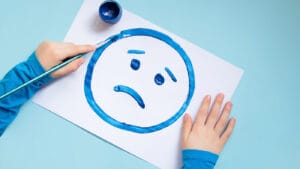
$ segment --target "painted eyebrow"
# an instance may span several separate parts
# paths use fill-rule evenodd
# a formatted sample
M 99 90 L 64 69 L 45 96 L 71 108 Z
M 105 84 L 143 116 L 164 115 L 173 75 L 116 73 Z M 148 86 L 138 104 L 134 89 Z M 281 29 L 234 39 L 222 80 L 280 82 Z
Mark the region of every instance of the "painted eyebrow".
M 175 76 L 172 72 L 168 67 L 165 67 L 165 70 L 170 77 L 173 82 L 177 82 L 177 80 Z
M 130 49 L 126 52 L 129 54 L 145 54 L 145 51 L 144 50 L 134 49 Z

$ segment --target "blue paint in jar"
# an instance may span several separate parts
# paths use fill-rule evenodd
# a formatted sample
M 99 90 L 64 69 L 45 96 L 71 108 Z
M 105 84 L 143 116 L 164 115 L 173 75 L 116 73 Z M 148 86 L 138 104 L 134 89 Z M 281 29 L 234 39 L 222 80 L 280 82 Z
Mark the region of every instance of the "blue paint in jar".
M 101 19 L 105 22 L 110 24 L 114 24 L 118 22 L 120 19 L 122 15 L 122 9 L 119 3 L 115 1 L 111 0 L 106 0 L 100 5 L 99 10 L 99 15 Z

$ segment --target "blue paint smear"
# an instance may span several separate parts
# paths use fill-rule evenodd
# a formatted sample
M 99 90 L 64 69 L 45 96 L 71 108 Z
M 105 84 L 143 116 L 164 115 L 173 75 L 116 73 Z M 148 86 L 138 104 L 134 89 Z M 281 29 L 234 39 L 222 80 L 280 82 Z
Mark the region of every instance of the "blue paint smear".
M 144 109 L 145 107 L 144 101 L 143 100 L 141 96 L 133 89 L 127 86 L 119 85 L 118 85 L 114 87 L 114 91 L 118 92 L 122 92 L 128 94 L 137 102 L 140 107 Z
M 168 74 L 173 82 L 177 82 L 177 79 L 170 69 L 167 67 L 165 67 L 165 70 Z
M 133 29 L 129 29 L 121 31 L 120 33 L 112 36 L 107 39 L 106 43 L 101 46 L 97 48 L 89 62 L 86 73 L 85 77 L 84 86 L 84 90 L 87 102 L 97 115 L 106 122 L 120 129 L 138 133 L 149 133 L 161 130 L 169 126 L 179 119 L 183 114 L 187 108 L 191 101 L 195 88 L 195 79 L 194 70 L 191 61 L 186 53 L 179 44 L 174 41 L 168 36 L 160 32 L 151 29 L 143 28 L 135 28 Z M 147 36 L 155 38 L 160 40 L 166 43 L 174 49 L 180 55 L 184 62 L 186 66 L 186 70 L 188 74 L 189 83 L 189 87 L 187 95 L 185 100 L 182 105 L 176 113 L 172 116 L 170 118 L 155 125 L 149 126 L 144 127 L 131 124 L 127 124 L 126 122 L 122 122 L 115 119 L 110 116 L 104 111 L 102 109 L 96 102 L 94 98 L 92 88 L 91 88 L 93 73 L 95 65 L 105 49 L 114 43 L 121 39 L 131 37 L 133 36 Z M 102 100 L 97 100 L 100 102 Z
M 128 50 L 128 54 L 145 54 L 145 51 L 143 50 L 130 49 L 132 50 Z
M 140 61 L 136 59 L 132 59 L 131 62 L 131 64 L 130 65 L 133 70 L 138 70 L 140 67 Z
M 162 75 L 158 73 L 157 75 L 156 73 L 154 80 L 157 85 L 162 85 L 164 82 L 165 81 L 163 76 Z

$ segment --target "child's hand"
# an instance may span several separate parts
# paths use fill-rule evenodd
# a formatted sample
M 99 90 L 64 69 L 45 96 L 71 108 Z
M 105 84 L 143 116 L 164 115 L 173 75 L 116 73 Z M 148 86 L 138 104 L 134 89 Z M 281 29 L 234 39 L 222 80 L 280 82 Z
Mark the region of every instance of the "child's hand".
M 228 119 L 231 110 L 232 104 L 231 102 L 227 102 L 224 107 L 220 116 L 219 114 L 222 104 L 224 98 L 224 94 L 218 94 L 211 108 L 210 112 L 208 112 L 211 101 L 211 96 L 206 96 L 203 100 L 200 108 L 193 124 L 192 120 L 189 114 L 185 114 L 182 129 L 182 149 L 195 149 L 207 151 L 218 154 L 221 152 L 225 144 L 229 138 L 233 130 L 235 123 L 235 119 L 233 118 L 229 120 Z
M 36 54 L 38 59 L 40 63 L 46 71 L 55 66 L 59 64 L 64 60 L 66 59 L 82 53 L 89 52 L 95 50 L 95 46 L 91 45 L 77 45 L 70 43 L 64 43 L 48 42 L 44 42 L 39 45 L 39 46 L 36 51 Z M 50 75 L 54 78 L 62 76 L 67 74 L 73 72 L 78 69 L 80 65 L 84 62 L 84 58 L 80 58 L 72 62 L 64 67 L 53 73 Z

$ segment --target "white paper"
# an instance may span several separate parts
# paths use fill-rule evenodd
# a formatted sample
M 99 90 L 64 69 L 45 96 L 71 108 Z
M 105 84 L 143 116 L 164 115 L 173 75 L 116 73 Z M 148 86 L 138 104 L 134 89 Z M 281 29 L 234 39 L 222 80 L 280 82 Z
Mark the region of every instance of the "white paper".
M 134 36 L 117 41 L 105 50 L 96 64 L 95 64 L 91 86 L 96 103 L 104 112 L 118 121 L 143 127 L 152 126 L 168 119 L 179 109 L 184 101 L 189 90 L 189 77 L 184 63 L 177 52 L 162 41 L 149 37 Z M 92 133 L 133 154 L 163 169 L 169 169 L 180 168 L 181 164 L 180 135 L 182 116 L 171 125 L 154 132 L 142 134 L 118 128 L 105 121 L 96 114 L 88 103 L 84 91 L 85 76 L 92 53 L 86 59 L 86 63 L 75 72 L 54 82 L 40 91 L 34 98 L 34 102 Z M 220 92 L 224 92 L 226 101 L 231 97 L 238 84 L 243 73 L 241 69 L 217 57 L 189 42 L 125 10 L 124 9 L 122 19 L 115 25 L 108 25 L 99 20 L 98 7 L 102 0 L 89 0 L 84 2 L 66 36 L 65 41 L 83 44 L 93 44 L 129 28 L 150 28 L 168 35 L 184 49 L 193 65 L 195 77 L 195 90 L 190 103 L 185 112 L 189 112 L 194 117 L 204 95 L 209 94 L 214 95 Z M 118 84 L 124 84 L 131 87 L 141 95 L 145 104 L 145 109 L 141 108 L 131 96 L 125 93 L 113 91 L 113 87 Z M 164 85 L 156 85 L 153 78 L 158 72 L 165 78 Z M 139 70 L 134 70 L 129 66 L 133 59 L 139 60 L 141 64 Z M 127 53 L 128 49 L 138 49 L 146 51 L 143 55 Z M 175 83 L 164 69 L 166 65 L 178 79 Z

